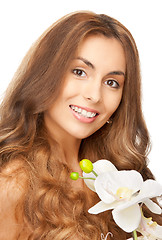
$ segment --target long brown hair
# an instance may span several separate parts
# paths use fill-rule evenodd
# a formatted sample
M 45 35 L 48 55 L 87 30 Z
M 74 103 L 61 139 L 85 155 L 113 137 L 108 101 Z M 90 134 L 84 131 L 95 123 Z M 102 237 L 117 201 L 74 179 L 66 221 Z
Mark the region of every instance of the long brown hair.
M 101 238 L 101 233 L 105 234 L 109 231 L 113 233 L 115 239 L 126 239 L 126 235 L 122 230 L 117 227 L 113 221 L 110 213 L 100 214 L 96 216 L 92 216 L 87 212 L 89 205 L 86 200 L 87 196 L 84 192 L 75 192 L 69 189 L 69 167 L 61 162 L 62 152 L 57 143 L 50 144 L 50 140 L 45 128 L 43 118 L 43 113 L 56 99 L 60 91 L 66 71 L 82 40 L 89 34 L 102 34 L 107 37 L 117 39 L 122 45 L 125 52 L 126 62 L 126 76 L 122 99 L 118 108 L 112 117 L 113 122 L 112 125 L 105 125 L 91 136 L 86 139 L 82 140 L 79 153 L 79 159 L 85 157 L 95 161 L 102 158 L 108 159 L 114 163 L 118 169 L 135 169 L 143 175 L 144 179 L 153 178 L 153 175 L 147 167 L 147 155 L 150 143 L 147 129 L 142 115 L 141 104 L 141 86 L 138 50 L 131 34 L 121 23 L 114 19 L 103 14 L 97 14 L 90 12 L 77 12 L 65 16 L 50 27 L 38 40 L 31 48 L 22 62 L 9 87 L 0 109 L 0 158 L 1 166 L 15 159 L 20 159 L 28 170 L 29 180 L 28 188 L 25 189 L 26 197 L 23 204 L 24 210 L 24 215 L 33 228 L 33 232 L 29 239 L 74 239 L 77 234 L 81 239 L 88 240 L 92 239 L 97 240 Z M 93 196 L 93 205 L 98 199 Z

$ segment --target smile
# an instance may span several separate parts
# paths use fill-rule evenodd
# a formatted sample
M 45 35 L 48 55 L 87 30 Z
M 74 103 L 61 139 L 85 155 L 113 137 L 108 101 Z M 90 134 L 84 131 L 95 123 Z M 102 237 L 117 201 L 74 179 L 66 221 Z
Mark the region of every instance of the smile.
M 78 107 L 76 106 L 70 105 L 70 107 L 73 111 L 77 113 L 81 116 L 85 118 L 93 118 L 97 116 L 99 114 L 97 112 L 93 112 L 89 111 L 86 110 L 81 108 L 82 107 Z

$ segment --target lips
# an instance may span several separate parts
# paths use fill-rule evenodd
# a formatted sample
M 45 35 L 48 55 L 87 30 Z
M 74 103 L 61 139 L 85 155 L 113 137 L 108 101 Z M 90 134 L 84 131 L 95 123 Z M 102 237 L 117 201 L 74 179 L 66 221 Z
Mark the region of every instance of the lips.
M 99 115 L 99 112 L 96 111 L 92 109 L 84 107 L 84 108 L 79 106 L 73 105 L 69 105 L 71 111 L 74 117 L 81 122 L 86 123 L 91 123 L 96 120 L 96 119 Z

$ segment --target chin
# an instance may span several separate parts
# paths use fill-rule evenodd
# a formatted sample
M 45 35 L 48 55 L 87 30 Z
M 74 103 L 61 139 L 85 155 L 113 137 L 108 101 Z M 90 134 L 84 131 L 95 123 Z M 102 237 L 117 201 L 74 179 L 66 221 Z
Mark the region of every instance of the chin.
M 76 135 L 72 135 L 74 136 L 78 139 L 80 139 L 81 140 L 86 138 L 92 135 L 94 132 L 91 133 L 87 134 L 89 133 L 83 134 L 84 133 L 79 134 L 77 133 Z

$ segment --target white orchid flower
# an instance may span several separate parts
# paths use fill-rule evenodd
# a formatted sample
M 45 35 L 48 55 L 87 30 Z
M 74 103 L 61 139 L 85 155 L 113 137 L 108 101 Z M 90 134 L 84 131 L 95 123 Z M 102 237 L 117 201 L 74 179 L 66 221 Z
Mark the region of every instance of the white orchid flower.
M 138 240 L 162 240 L 162 226 L 158 225 L 157 223 L 152 221 L 152 218 L 148 218 L 144 217 L 143 213 L 142 212 L 142 216 L 140 224 L 138 228 L 137 227 L 137 231 L 141 233 L 143 235 L 139 237 L 138 236 Z M 128 240 L 133 240 L 133 238 L 129 238 Z
M 93 214 L 97 214 L 103 212 L 107 210 L 113 209 L 112 213 L 116 224 L 126 232 L 131 232 L 138 228 L 141 220 L 141 212 L 140 208 L 139 203 L 143 203 L 153 212 L 157 214 L 161 214 L 161 208 L 150 199 L 154 197 L 162 195 L 162 186 L 153 180 L 148 180 L 144 182 L 142 177 L 140 173 L 134 170 L 126 171 L 119 171 L 115 168 L 113 164 L 106 160 L 100 160 L 93 164 L 94 170 L 98 175 L 95 181 L 89 180 L 90 181 L 84 180 L 89 188 L 97 193 L 101 200 L 101 201 L 91 208 L 89 209 L 89 213 Z M 91 173 L 94 178 L 94 176 L 91 172 L 90 174 L 84 174 L 85 177 L 90 176 Z M 103 169 L 103 163 L 105 167 Z
M 158 225 L 156 222 L 152 221 L 152 218 L 148 218 L 144 217 L 144 216 L 142 212 L 142 216 L 140 224 L 137 230 L 139 232 L 147 239 L 150 240 L 162 240 L 162 226 Z

